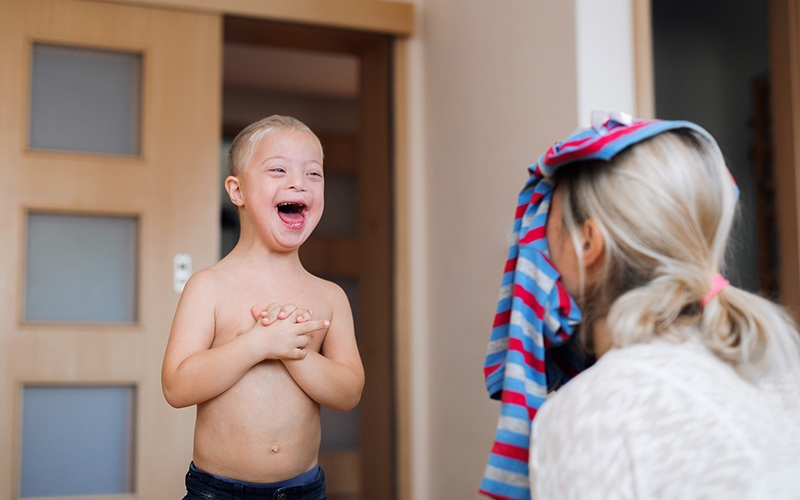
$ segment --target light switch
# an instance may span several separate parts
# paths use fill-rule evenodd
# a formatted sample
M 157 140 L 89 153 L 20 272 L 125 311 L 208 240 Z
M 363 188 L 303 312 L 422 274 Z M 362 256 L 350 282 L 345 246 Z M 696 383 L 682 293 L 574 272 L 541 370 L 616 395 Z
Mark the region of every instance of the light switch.
M 175 254 L 173 262 L 173 287 L 176 293 L 181 293 L 192 273 L 192 257 L 188 254 Z

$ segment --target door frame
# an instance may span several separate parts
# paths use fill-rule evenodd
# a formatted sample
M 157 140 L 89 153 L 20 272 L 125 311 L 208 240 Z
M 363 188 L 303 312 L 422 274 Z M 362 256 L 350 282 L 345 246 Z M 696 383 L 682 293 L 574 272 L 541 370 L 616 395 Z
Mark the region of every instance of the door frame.
M 141 5 L 216 14 L 307 25 L 370 32 L 402 37 L 414 35 L 414 5 L 409 2 L 390 0 L 337 0 L 333 3 L 329 0 L 270 0 L 265 2 L 248 0 L 96 0 L 107 2 Z
M 799 21 L 800 7 L 796 0 L 770 0 L 768 4 L 769 22 L 770 75 L 773 149 L 772 153 L 775 196 L 776 223 L 779 236 L 779 291 L 782 304 L 787 307 L 796 320 L 800 319 L 800 232 L 798 226 L 800 207 L 800 193 L 798 169 L 800 165 L 800 34 Z
M 636 118 L 647 119 L 655 119 L 655 110 L 653 54 L 651 0 L 631 0 L 632 4 L 633 43 L 634 59 L 634 75 L 635 103 L 636 107 L 634 111 Z

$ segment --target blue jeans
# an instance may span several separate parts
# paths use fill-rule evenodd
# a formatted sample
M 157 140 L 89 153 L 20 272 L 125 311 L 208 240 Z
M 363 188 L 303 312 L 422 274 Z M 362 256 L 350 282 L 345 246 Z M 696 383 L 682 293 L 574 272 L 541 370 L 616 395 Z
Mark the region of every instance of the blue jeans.
M 186 477 L 187 494 L 182 500 L 326 500 L 324 471 L 318 466 L 296 478 L 278 483 L 260 484 L 243 482 L 219 477 L 197 469 L 192 462 Z

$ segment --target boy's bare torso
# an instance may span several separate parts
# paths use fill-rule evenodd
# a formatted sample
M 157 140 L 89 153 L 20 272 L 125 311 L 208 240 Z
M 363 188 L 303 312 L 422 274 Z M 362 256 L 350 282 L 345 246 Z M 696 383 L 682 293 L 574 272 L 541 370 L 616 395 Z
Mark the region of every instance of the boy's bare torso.
M 222 477 L 257 483 L 278 482 L 301 474 L 316 466 L 321 435 L 320 424 L 320 406 L 303 391 L 280 360 L 266 360 L 255 365 L 235 384 L 219 396 L 198 404 L 194 443 L 194 462 L 200 469 Z M 265 306 L 270 303 L 296 304 L 313 311 L 314 319 L 332 319 L 333 312 L 328 292 L 332 285 L 303 271 L 291 274 L 291 279 L 257 278 L 252 271 L 224 260 L 208 270 L 216 284 L 214 338 L 211 348 L 225 344 L 253 326 L 256 322 L 246 304 Z M 320 352 L 326 331 L 310 333 L 311 342 L 307 349 Z
M 183 291 L 172 324 L 162 367 L 162 389 L 167 402 L 178 409 L 197 404 L 194 457 L 196 467 L 221 477 L 255 483 L 271 483 L 290 479 L 311 470 L 317 462 L 320 439 L 320 404 L 345 413 L 359 403 L 364 383 L 364 372 L 357 346 L 349 301 L 339 286 L 312 276 L 302 268 L 297 252 L 319 222 L 324 206 L 323 156 L 320 142 L 306 126 L 287 117 L 272 116 L 253 124 L 237 137 L 231 150 L 231 172 L 224 185 L 232 203 L 238 207 L 241 227 L 239 242 L 229 255 L 215 265 L 192 276 Z M 258 308 L 266 306 L 273 312 L 257 323 Z

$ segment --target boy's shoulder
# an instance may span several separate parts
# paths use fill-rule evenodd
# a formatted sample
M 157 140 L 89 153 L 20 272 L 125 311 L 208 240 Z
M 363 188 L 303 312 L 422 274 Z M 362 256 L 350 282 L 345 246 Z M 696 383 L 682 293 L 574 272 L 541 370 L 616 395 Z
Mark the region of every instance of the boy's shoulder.
M 192 274 L 186 284 L 182 295 L 187 295 L 187 293 L 193 295 L 201 295 L 209 298 L 213 297 L 220 288 L 221 284 L 225 281 L 225 273 L 220 271 L 216 266 L 212 266 L 203 269 Z
M 339 284 L 312 274 L 303 269 L 289 277 L 285 273 L 281 279 L 268 273 L 258 279 L 254 270 L 238 261 L 226 258 L 209 267 L 194 273 L 187 283 L 186 288 L 193 295 L 203 295 L 205 299 L 214 301 L 218 298 L 230 298 L 236 296 L 248 296 L 252 293 L 259 294 L 267 291 L 280 297 L 286 289 L 284 285 L 288 281 L 294 284 L 289 287 L 287 300 L 291 301 L 303 299 L 293 297 L 297 294 L 289 290 L 303 290 L 302 295 L 307 294 L 332 305 L 348 302 L 348 296 Z
M 210 286 L 217 287 L 224 286 L 228 283 L 236 284 L 244 277 L 252 277 L 254 273 L 253 269 L 248 267 L 246 262 L 232 256 L 228 255 L 216 263 L 193 274 L 190 281 L 195 280 L 199 286 Z
M 220 261 L 209 267 L 207 267 L 196 272 L 192 275 L 189 281 L 193 281 L 196 286 L 212 286 L 226 279 L 230 271 L 225 269 L 226 266 Z
M 247 269 L 235 260 L 230 259 L 226 257 L 212 265 L 194 273 L 187 282 L 186 289 L 191 291 L 201 293 L 210 298 L 212 297 L 223 296 L 230 293 L 235 289 L 240 288 L 243 281 L 243 276 L 248 275 L 252 276 L 252 273 L 246 273 Z
M 328 295 L 344 295 L 344 291 L 340 285 L 335 282 L 320 277 L 310 273 L 306 272 L 307 284 L 318 293 L 322 293 Z
M 312 274 L 308 273 L 308 291 L 319 298 L 323 299 L 334 308 L 346 304 L 349 308 L 349 298 L 343 287 L 334 282 L 317 276 Z

